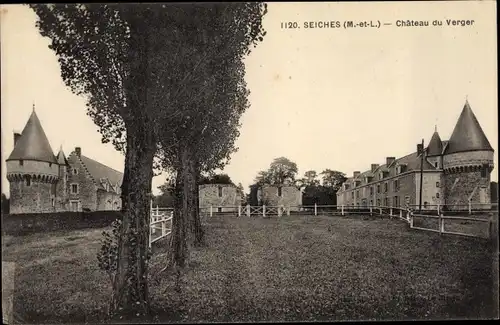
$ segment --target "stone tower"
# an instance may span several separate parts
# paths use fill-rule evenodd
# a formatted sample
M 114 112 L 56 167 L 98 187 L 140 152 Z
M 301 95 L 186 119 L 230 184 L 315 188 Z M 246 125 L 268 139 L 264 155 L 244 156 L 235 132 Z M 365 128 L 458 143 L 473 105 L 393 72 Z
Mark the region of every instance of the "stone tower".
M 14 133 L 14 149 L 6 161 L 7 178 L 10 184 L 10 213 L 42 213 L 55 211 L 55 207 L 56 185 L 59 179 L 59 165 L 50 146 L 49 142 L 33 107 L 33 111 L 28 121 L 21 134 Z
M 56 187 L 56 196 L 55 209 L 57 212 L 62 211 L 66 211 L 69 209 L 68 188 L 69 167 L 69 163 L 63 151 L 61 147 L 56 157 L 58 163 L 59 173 L 59 180 Z
M 473 205 L 473 209 L 490 208 L 490 174 L 494 166 L 493 160 L 494 151 L 484 133 L 467 100 L 447 145 L 443 159 L 445 187 L 445 204 L 447 209 L 452 210 L 463 210 L 468 208 L 469 201 Z

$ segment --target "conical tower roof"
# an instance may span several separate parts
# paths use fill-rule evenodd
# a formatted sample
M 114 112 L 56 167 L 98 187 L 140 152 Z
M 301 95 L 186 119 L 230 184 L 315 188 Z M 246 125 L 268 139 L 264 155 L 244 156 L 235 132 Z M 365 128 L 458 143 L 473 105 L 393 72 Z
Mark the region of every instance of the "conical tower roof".
M 21 135 L 7 161 L 12 160 L 31 160 L 42 161 L 52 163 L 57 163 L 57 162 L 48 140 L 34 109 L 26 125 L 23 130 Z
M 467 100 L 448 143 L 447 154 L 469 151 L 477 151 L 479 150 L 494 151 L 490 144 L 468 102 Z
M 430 156 L 435 156 L 440 155 L 442 154 L 443 146 L 442 141 L 436 129 L 432 136 L 427 149 L 427 155 Z
M 61 147 L 56 157 L 57 159 L 57 163 L 60 165 L 67 165 L 68 163 L 67 159 L 63 151 L 62 146 Z

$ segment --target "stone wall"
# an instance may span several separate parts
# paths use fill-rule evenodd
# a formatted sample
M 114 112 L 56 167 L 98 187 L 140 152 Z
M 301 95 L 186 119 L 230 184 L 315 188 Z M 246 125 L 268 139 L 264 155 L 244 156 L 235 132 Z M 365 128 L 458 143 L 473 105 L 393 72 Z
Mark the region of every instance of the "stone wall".
M 221 211 L 219 212 L 231 212 L 238 211 L 238 207 L 241 203 L 241 199 L 239 195 L 236 187 L 232 185 L 220 184 L 205 184 L 199 186 L 199 208 L 209 209 L 212 205 L 213 212 Z M 222 196 L 219 196 L 219 186 L 222 190 Z
M 107 192 L 103 190 L 98 190 L 97 193 L 97 210 L 100 211 L 121 210 L 121 198 L 119 194 L 112 192 Z
M 302 204 L 302 193 L 299 189 L 294 186 L 281 186 L 281 196 L 278 196 L 278 187 L 276 186 L 265 185 L 260 188 L 260 198 L 264 204 L 271 206 L 281 206 L 290 207 L 290 211 L 297 211 Z
M 487 177 L 481 177 L 481 170 L 471 170 L 473 171 L 458 173 L 449 173 L 445 174 L 445 189 L 446 197 L 445 202 L 447 209 L 454 210 L 468 210 L 469 198 L 470 198 L 472 204 L 476 204 L 481 203 L 481 192 L 482 190 L 487 204 L 491 203 L 490 192 L 490 176 L 488 172 Z M 483 205 L 482 208 L 489 208 L 489 205 Z M 480 208 L 478 205 L 474 209 Z
M 69 209 L 68 190 L 67 167 L 65 166 L 59 166 L 59 180 L 57 183 L 56 187 L 55 210 L 57 212 L 62 212 L 70 210 Z
M 81 210 L 85 209 L 89 209 L 91 211 L 95 211 L 97 208 L 97 191 L 96 186 L 93 181 L 90 175 L 84 167 L 80 160 L 73 153 L 67 158 L 70 162 L 68 186 L 68 198 L 70 202 L 69 208 L 71 208 L 71 201 L 78 201 L 81 203 L 79 205 Z M 72 184 L 78 184 L 78 193 L 73 195 L 72 191 Z M 73 170 L 73 169 L 77 170 L 76 175 Z
M 493 164 L 494 152 L 490 151 L 473 151 L 469 152 L 462 152 L 444 155 L 444 169 L 455 167 L 465 166 L 472 165 L 481 165 L 485 163 Z
M 10 182 L 10 214 L 33 213 L 47 213 L 55 211 L 52 205 L 52 194 L 53 184 L 39 181 L 31 181 L 30 186 L 26 186 L 26 182 L 19 181 L 15 182 Z

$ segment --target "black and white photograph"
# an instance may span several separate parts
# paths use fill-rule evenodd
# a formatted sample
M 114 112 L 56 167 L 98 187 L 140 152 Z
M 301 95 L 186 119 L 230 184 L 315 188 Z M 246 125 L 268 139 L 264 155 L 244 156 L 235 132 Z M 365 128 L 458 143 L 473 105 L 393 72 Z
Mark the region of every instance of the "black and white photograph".
M 1 144 L 2 314 L 4 324 L 135 324 L 388 321 L 489 320 L 499 319 L 497 2 L 493 1 L 365 1 L 361 2 L 257 2 L 25 3 L 0 4 Z

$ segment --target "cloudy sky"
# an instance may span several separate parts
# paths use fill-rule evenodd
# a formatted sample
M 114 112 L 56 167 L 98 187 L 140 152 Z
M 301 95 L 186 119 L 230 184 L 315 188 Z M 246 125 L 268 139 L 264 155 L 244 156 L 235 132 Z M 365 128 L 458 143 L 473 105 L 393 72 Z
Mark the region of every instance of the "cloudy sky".
M 268 35 L 246 60 L 246 73 L 252 105 L 242 118 L 241 135 L 237 142 L 240 151 L 232 156 L 231 163 L 224 171 L 247 188 L 259 170 L 266 169 L 274 158 L 284 156 L 296 162 L 301 175 L 307 170 L 335 169 L 351 175 L 354 170 L 368 170 L 371 163 L 384 163 L 386 155 L 398 157 L 411 153 L 423 138 L 428 143 L 436 124 L 442 139 L 449 139 L 467 96 L 471 106 L 494 149 L 498 150 L 497 102 L 496 3 L 492 1 L 469 2 L 359 3 L 271 3 L 263 23 Z M 110 146 L 102 144 L 97 128 L 86 114 L 84 99 L 73 94 L 62 82 L 56 55 L 48 48 L 49 40 L 40 36 L 35 26 L 36 16 L 29 8 L 18 5 L 4 5 L 1 11 L 1 34 L 2 192 L 8 193 L 8 183 L 5 177 L 5 160 L 13 148 L 13 131 L 21 131 L 30 115 L 33 103 L 54 151 L 61 146 L 67 154 L 80 145 L 83 154 L 119 170 L 123 170 L 124 157 Z M 304 28 L 304 22 L 339 21 L 342 26 L 345 20 L 391 23 L 379 28 Z M 397 20 L 423 20 L 431 22 L 429 27 L 396 27 Z M 448 26 L 446 19 L 475 20 L 470 26 Z M 282 29 L 281 22 L 296 22 L 302 28 Z M 154 191 L 165 179 L 164 175 L 154 178 Z M 431 26 L 434 20 L 442 20 L 443 26 Z M 498 180 L 497 165 L 492 175 L 493 180 Z

